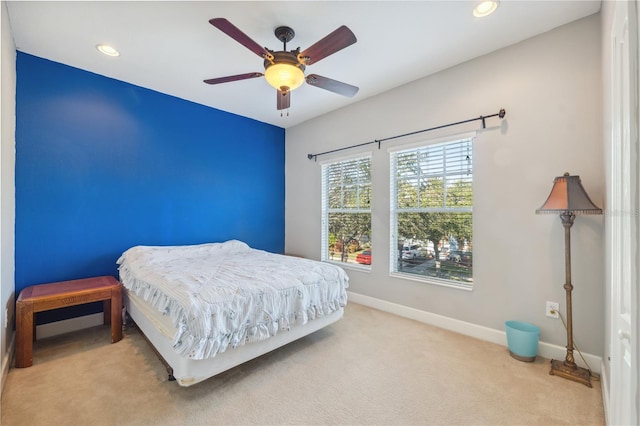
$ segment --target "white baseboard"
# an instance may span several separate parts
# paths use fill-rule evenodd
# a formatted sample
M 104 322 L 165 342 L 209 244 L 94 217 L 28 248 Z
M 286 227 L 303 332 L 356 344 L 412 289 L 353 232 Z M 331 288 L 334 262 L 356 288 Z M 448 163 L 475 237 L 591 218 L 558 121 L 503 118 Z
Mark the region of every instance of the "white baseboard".
M 348 292 L 348 300 L 360 304 L 414 320 L 461 334 L 498 344 L 506 347 L 507 343 L 505 331 L 490 328 L 432 313 L 401 305 L 364 295 L 352 292 Z M 566 354 L 566 349 L 567 348 L 540 341 L 538 345 L 538 355 L 545 358 L 552 359 L 564 359 Z M 584 358 L 591 368 L 593 372 L 600 373 L 602 361 L 601 357 L 585 353 L 583 353 Z M 584 367 L 581 359 L 577 356 L 576 363 Z
M 36 327 L 36 339 L 41 339 L 58 335 L 104 324 L 104 313 L 98 313 L 82 316 L 54 322 L 40 325 Z
M 604 410 L 605 420 L 605 424 L 610 425 L 611 423 L 609 417 L 609 409 L 608 405 L 609 401 L 609 383 L 607 375 L 607 371 L 604 365 L 604 360 L 603 360 L 601 369 L 600 378 L 602 395 Z
M 4 389 L 10 366 L 13 358 L 15 345 L 15 332 L 13 332 L 7 350 L 2 359 L 2 373 L 0 385 L 0 396 Z

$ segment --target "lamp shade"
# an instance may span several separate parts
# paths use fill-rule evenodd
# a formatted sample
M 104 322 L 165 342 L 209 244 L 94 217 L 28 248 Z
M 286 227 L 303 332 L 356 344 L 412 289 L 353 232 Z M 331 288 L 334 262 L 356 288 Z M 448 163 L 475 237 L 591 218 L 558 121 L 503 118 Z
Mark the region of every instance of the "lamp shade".
M 590 199 L 583 187 L 579 176 L 572 176 L 566 173 L 562 176 L 556 177 L 551 192 L 544 204 L 540 208 L 536 210 L 536 214 L 556 214 L 566 212 L 572 212 L 576 214 L 602 214 L 602 209 L 598 208 Z

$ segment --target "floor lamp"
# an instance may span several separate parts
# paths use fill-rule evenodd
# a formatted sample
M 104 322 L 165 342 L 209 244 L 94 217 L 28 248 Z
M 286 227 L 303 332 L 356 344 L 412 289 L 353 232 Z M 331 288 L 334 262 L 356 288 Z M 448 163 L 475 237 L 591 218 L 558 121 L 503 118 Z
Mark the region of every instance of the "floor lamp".
M 576 214 L 602 214 L 602 210 L 593 204 L 582 185 L 579 176 L 572 176 L 566 173 L 562 176 L 556 177 L 550 194 L 542 207 L 536 210 L 536 214 L 559 214 L 565 231 L 565 272 L 566 278 L 564 286 L 566 293 L 566 306 L 567 350 L 565 361 L 551 360 L 551 369 L 549 374 L 559 376 L 582 383 L 591 388 L 590 371 L 576 365 L 573 354 L 574 349 L 572 323 L 572 309 L 571 294 L 573 287 L 571 281 L 571 260 L 570 229 L 573 224 Z

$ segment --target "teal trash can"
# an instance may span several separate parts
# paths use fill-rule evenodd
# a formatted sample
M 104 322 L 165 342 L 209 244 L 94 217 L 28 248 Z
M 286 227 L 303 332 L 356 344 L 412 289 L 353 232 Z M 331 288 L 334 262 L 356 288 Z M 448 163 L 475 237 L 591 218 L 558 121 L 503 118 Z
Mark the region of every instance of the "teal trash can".
M 526 362 L 534 362 L 537 353 L 540 329 L 535 325 L 520 321 L 506 321 L 505 323 L 507 342 L 510 355 L 515 359 Z

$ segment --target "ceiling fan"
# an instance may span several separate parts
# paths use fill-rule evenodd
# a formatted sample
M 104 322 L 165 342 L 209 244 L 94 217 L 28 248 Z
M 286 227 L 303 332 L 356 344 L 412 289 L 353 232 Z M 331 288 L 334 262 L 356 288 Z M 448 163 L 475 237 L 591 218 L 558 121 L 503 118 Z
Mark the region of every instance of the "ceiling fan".
M 358 87 L 315 74 L 304 75 L 305 68 L 355 43 L 357 39 L 351 30 L 343 25 L 314 44 L 301 52 L 299 47 L 294 50 L 287 51 L 287 43 L 293 39 L 295 35 L 294 29 L 284 26 L 277 27 L 274 32 L 276 38 L 283 43 L 283 50 L 275 51 L 262 47 L 225 18 L 214 18 L 208 21 L 221 31 L 264 59 L 264 73 L 254 72 L 204 80 L 208 84 L 217 84 L 260 77 L 264 75 L 267 82 L 277 90 L 277 110 L 289 109 L 291 92 L 305 82 L 310 85 L 349 97 L 353 96 L 359 91 Z

